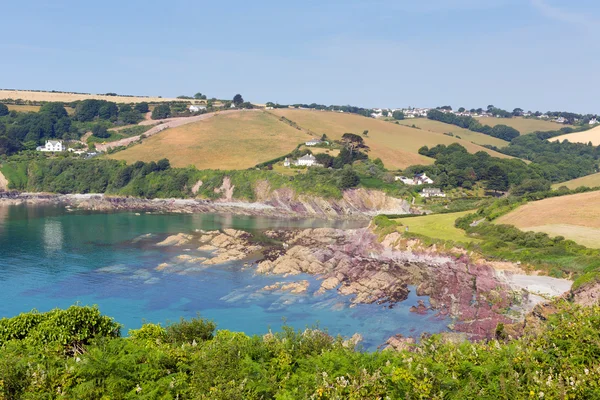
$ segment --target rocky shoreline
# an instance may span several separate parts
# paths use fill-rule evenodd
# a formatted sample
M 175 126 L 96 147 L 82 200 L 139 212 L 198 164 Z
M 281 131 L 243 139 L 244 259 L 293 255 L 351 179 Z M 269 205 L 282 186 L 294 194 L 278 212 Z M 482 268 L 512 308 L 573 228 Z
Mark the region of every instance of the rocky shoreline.
M 389 213 L 407 214 L 411 211 L 404 200 L 386 197 L 379 192 L 370 192 L 363 189 L 346 191 L 343 199 L 328 199 L 299 196 L 295 198 L 284 190 L 275 191 L 272 196 L 257 202 L 236 201 L 232 199 L 206 200 L 202 199 L 146 199 L 131 197 L 112 196 L 101 194 L 66 194 L 32 193 L 12 191 L 0 192 L 0 205 L 56 205 L 68 208 L 98 211 L 126 211 L 176 213 L 225 213 L 250 216 L 262 216 L 282 218 L 309 218 L 351 220 L 368 220 L 379 213 Z M 366 201 L 370 196 L 374 196 L 375 201 Z
M 382 243 L 368 228 L 349 230 L 329 228 L 270 230 L 262 233 L 270 240 L 258 242 L 250 233 L 229 229 L 222 231 L 200 232 L 196 235 L 176 234 L 157 244 L 163 246 L 199 245 L 198 250 L 211 252 L 210 257 L 194 260 L 190 255 L 183 255 L 184 260 L 175 259 L 173 265 L 157 265 L 157 270 L 168 272 L 179 270 L 182 262 L 196 264 L 201 268 L 233 261 L 245 261 L 246 268 L 253 268 L 257 274 L 268 274 L 289 277 L 300 276 L 297 281 L 280 282 L 264 287 L 262 291 L 277 291 L 306 296 L 310 283 L 301 274 L 315 275 L 320 281 L 318 290 L 311 291 L 315 297 L 332 290 L 351 298 L 351 304 L 379 304 L 390 308 L 407 299 L 411 287 L 415 287 L 417 296 L 428 296 L 428 302 L 422 301 L 409 305 L 412 313 L 448 319 L 450 329 L 456 335 L 473 340 L 493 339 L 499 324 L 516 327 L 510 333 L 517 335 L 525 317 L 538 304 L 544 301 L 545 297 L 529 291 L 516 277 L 521 276 L 513 271 L 497 270 L 492 265 L 473 261 L 465 254 L 455 255 L 426 252 L 413 248 L 407 250 L 407 244 L 396 236 L 385 238 Z M 571 282 L 541 276 L 552 281 L 547 285 L 568 290 Z M 393 348 L 408 343 L 395 336 L 388 345 Z

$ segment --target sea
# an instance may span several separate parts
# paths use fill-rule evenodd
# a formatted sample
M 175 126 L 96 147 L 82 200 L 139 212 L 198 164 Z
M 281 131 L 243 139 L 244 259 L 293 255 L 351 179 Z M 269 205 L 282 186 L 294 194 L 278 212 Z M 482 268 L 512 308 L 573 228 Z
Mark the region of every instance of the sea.
M 418 297 L 412 287 L 408 299 L 392 308 L 384 305 L 371 304 L 351 305 L 351 297 L 340 295 L 335 289 L 323 294 L 316 293 L 320 285 L 318 277 L 307 275 L 289 277 L 256 275 L 249 259 L 220 265 L 206 266 L 197 263 L 185 264 L 173 269 L 156 269 L 163 263 L 171 263 L 182 255 L 193 257 L 208 256 L 194 247 L 162 247 L 155 245 L 169 235 L 219 229 L 232 228 L 257 233 L 267 229 L 283 229 L 325 227 L 348 229 L 363 227 L 363 222 L 308 219 L 298 220 L 224 214 L 160 214 L 140 212 L 97 212 L 67 209 L 61 206 L 0 205 L 0 318 L 9 318 L 35 309 L 41 312 L 73 305 L 94 305 L 123 325 L 122 332 L 126 336 L 129 329 L 136 329 L 145 323 L 170 324 L 183 318 L 200 317 L 213 320 L 219 329 L 244 332 L 249 335 L 260 335 L 281 330 L 285 324 L 296 329 L 319 328 L 332 335 L 347 338 L 358 332 L 363 338 L 361 348 L 367 351 L 377 350 L 390 337 L 396 334 L 418 337 L 424 332 L 435 333 L 448 330 L 449 321 L 436 317 L 434 313 L 419 315 L 408 310 L 420 300 L 428 302 L 428 297 Z M 310 281 L 309 290 L 303 294 L 263 291 L 263 287 L 279 282 L 304 280 Z

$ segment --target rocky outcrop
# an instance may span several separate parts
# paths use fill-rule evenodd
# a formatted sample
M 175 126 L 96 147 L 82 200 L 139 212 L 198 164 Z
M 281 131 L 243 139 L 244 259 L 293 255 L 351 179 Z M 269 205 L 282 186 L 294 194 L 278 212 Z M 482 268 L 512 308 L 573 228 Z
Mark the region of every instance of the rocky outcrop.
M 8 181 L 2 173 L 1 171 L 0 174 L 0 192 L 7 191 L 9 182 Z
M 586 306 L 591 306 L 596 305 L 600 303 L 600 282 L 595 281 L 588 284 L 582 286 L 572 291 L 571 295 L 574 302 L 581 305 Z
M 278 282 L 274 284 L 265 286 L 261 289 L 264 291 L 272 291 L 289 292 L 293 294 L 301 294 L 306 293 L 310 285 L 307 280 L 302 280 L 297 282 Z
M 172 235 L 168 237 L 162 241 L 156 244 L 156 246 L 181 246 L 188 243 L 192 240 L 193 236 L 188 234 L 178 233 L 180 234 Z

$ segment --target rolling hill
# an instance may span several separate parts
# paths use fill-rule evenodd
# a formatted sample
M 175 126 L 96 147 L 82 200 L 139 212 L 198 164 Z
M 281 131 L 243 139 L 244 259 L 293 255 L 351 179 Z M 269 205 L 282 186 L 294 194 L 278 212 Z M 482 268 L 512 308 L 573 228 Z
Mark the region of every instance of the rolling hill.
M 194 165 L 200 169 L 233 169 L 248 168 L 260 163 L 284 155 L 306 140 L 325 133 L 332 139 L 340 139 L 343 133 L 350 132 L 361 133 L 365 130 L 370 130 L 364 141 L 372 148 L 368 155 L 372 158 L 381 158 L 389 169 L 403 168 L 417 164 L 431 164 L 435 160 L 418 154 L 418 149 L 425 145 L 432 147 L 438 144 L 449 144 L 457 142 L 466 147 L 470 152 L 485 151 L 497 157 L 509 157 L 470 142 L 434 132 L 407 127 L 352 114 L 286 109 L 269 112 L 258 110 L 226 114 L 218 114 L 212 118 L 163 131 L 130 148 L 113 154 L 109 157 L 129 162 L 158 160 L 167 157 L 174 166 L 185 166 Z M 296 123 L 298 127 L 291 126 L 289 122 L 279 120 L 283 116 Z
M 12 90 L 0 89 L 0 99 L 20 99 L 25 101 L 40 102 L 63 102 L 67 103 L 79 100 L 92 99 L 104 100 L 119 103 L 159 102 L 180 101 L 180 99 L 145 96 L 111 96 L 96 94 L 87 94 L 39 91 L 17 90 Z
M 478 117 L 480 118 L 476 118 L 481 124 L 486 125 L 493 126 L 501 124 L 515 128 L 522 134 L 531 133 L 537 131 L 549 131 L 558 130 L 564 127 L 568 127 L 572 125 L 559 124 L 554 122 L 537 119 L 517 117 L 513 118 Z
M 142 143 L 108 156 L 115 159 L 125 160 L 129 163 L 137 161 L 156 161 L 162 158 L 168 158 L 174 167 L 183 167 L 194 165 L 200 169 L 243 169 L 252 167 L 257 164 L 289 153 L 300 143 L 311 138 L 306 133 L 281 122 L 273 115 L 258 110 L 256 111 L 243 111 L 226 114 L 218 114 L 211 118 L 166 130 L 146 139 Z
M 431 164 L 433 160 L 418 154 L 418 149 L 425 145 L 431 147 L 441 143 L 447 145 L 458 142 L 470 152 L 484 151 L 496 157 L 508 158 L 509 156 L 487 149 L 463 139 L 459 139 L 431 131 L 416 129 L 405 126 L 352 114 L 344 113 L 290 109 L 278 109 L 271 112 L 275 115 L 283 116 L 312 132 L 313 136 L 320 136 L 325 133 L 332 139 L 340 139 L 345 132 L 360 134 L 365 130 L 369 131 L 365 139 L 366 144 L 372 149 L 368 155 L 372 158 L 381 158 L 388 168 L 404 168 L 411 165 L 420 164 Z
M 596 191 L 546 199 L 526 204 L 511 212 L 499 218 L 496 223 L 513 225 L 525 231 L 545 232 L 552 236 L 561 236 L 591 248 L 600 248 L 600 191 Z
M 420 129 L 438 133 L 451 133 L 463 139 L 479 145 L 492 145 L 500 148 L 508 145 L 508 142 L 491 136 L 476 132 L 453 125 L 425 118 L 414 118 L 412 119 L 407 119 L 398 121 L 399 124 L 410 127 L 415 126 Z
M 600 145 L 600 126 L 599 126 L 586 131 L 572 133 L 563 135 L 549 139 L 549 140 L 554 141 L 560 141 L 567 140 L 572 143 L 582 143 L 586 144 L 590 142 L 595 146 Z

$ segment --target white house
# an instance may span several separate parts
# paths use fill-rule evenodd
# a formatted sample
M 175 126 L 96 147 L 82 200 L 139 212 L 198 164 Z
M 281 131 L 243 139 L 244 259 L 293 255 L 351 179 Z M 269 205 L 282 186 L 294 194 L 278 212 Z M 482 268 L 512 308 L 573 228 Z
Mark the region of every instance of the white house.
M 424 188 L 420 194 L 421 197 L 429 198 L 430 197 L 446 197 L 446 194 L 441 191 L 441 189 L 437 188 Z
M 403 176 L 396 176 L 395 179 L 395 181 L 400 181 L 405 184 L 408 185 L 415 185 L 414 179 Z
M 320 139 L 313 139 L 304 143 L 306 144 L 304 145 L 309 146 L 315 146 L 320 144 L 323 143 Z
M 36 150 L 44 152 L 61 152 L 65 150 L 65 148 L 62 142 L 61 141 L 51 140 L 47 140 L 45 146 L 38 146 Z
M 305 154 L 307 155 L 301 157 L 297 160 L 295 164 L 299 166 L 309 166 L 307 167 L 313 166 L 317 164 L 316 159 L 312 154 Z
M 77 150 L 73 148 L 67 148 L 68 152 L 71 152 L 77 155 L 81 155 L 87 153 L 87 151 L 82 149 Z
M 418 185 L 429 184 L 433 184 L 434 182 L 431 178 L 427 177 L 426 173 L 423 173 L 415 175 L 414 180 L 415 184 Z
M 291 164 L 290 160 L 288 160 L 290 159 L 286 157 L 284 160 L 284 167 L 289 167 Z
M 589 121 L 589 125 L 595 125 L 599 123 L 597 119 L 598 118 L 593 118 Z
M 418 185 L 431 184 L 435 182 L 424 173 L 421 174 L 418 174 L 413 177 L 415 178 L 410 178 L 403 176 L 397 176 L 395 177 L 395 181 L 400 181 L 405 184 L 408 185 Z
M 206 110 L 207 107 L 202 105 L 190 105 L 189 107 L 189 111 L 192 112 L 198 112 L 202 110 Z

